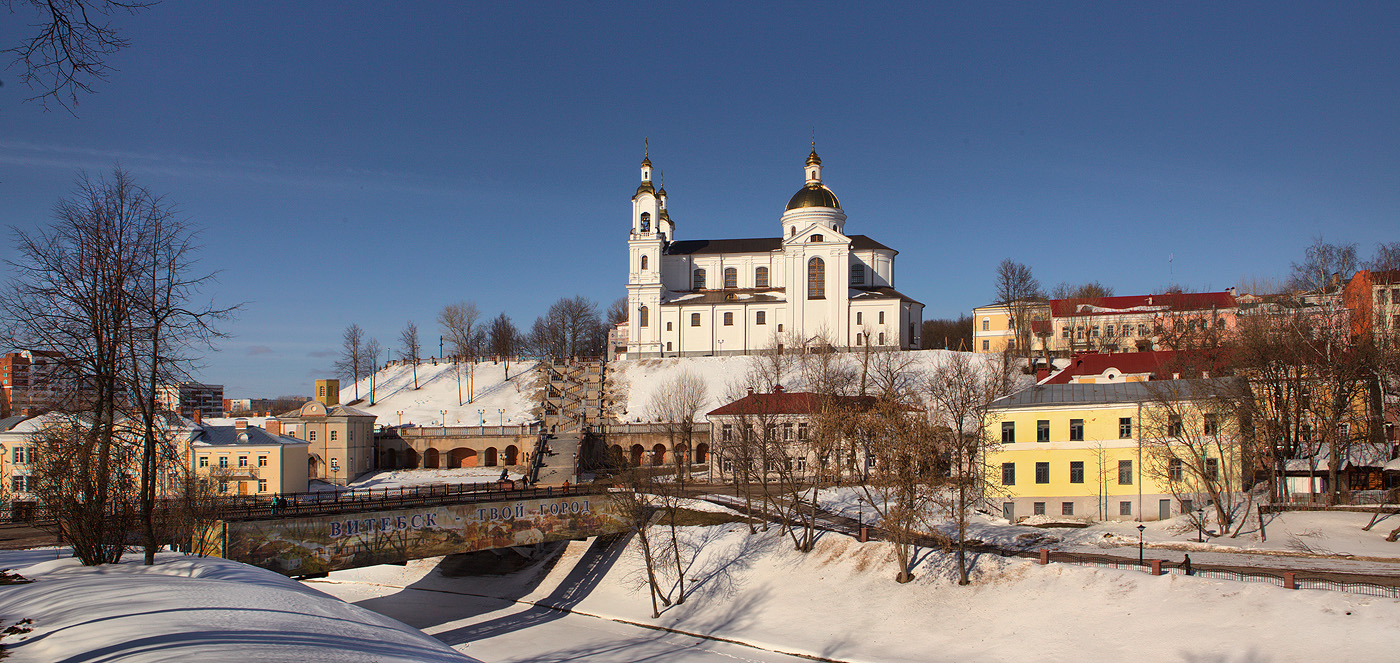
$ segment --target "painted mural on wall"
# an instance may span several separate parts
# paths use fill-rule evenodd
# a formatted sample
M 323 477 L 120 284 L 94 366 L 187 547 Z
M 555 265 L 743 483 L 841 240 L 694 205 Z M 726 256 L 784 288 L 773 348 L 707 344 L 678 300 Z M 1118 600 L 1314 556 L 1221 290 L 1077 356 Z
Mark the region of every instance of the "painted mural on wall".
M 583 495 L 568 497 L 454 505 L 261 521 L 232 521 L 224 523 L 225 545 L 221 556 L 290 575 L 302 575 L 482 549 L 526 545 L 547 541 L 581 538 L 624 529 L 606 495 Z

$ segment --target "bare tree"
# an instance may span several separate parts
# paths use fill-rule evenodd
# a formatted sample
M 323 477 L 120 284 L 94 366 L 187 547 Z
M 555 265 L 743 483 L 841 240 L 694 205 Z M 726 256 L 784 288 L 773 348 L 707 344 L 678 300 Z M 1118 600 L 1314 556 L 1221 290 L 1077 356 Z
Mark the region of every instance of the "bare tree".
M 1358 264 L 1356 244 L 1335 244 L 1327 243 L 1319 236 L 1306 248 L 1304 261 L 1292 263 L 1292 273 L 1290 279 L 1290 287 L 1296 291 L 1309 291 L 1321 294 L 1340 291 L 1343 279 L 1348 279 L 1356 271 Z
M 487 334 L 487 344 L 490 352 L 500 360 L 505 362 L 505 377 L 509 379 L 509 358 L 517 352 L 520 344 L 520 334 L 511 319 L 506 313 L 503 312 L 490 322 Z
M 58 526 L 86 565 L 117 561 L 128 530 L 131 497 L 139 493 L 149 558 L 154 546 L 153 509 L 158 461 L 154 387 L 189 365 L 185 353 L 218 334 L 209 324 L 233 310 L 195 307 L 188 302 L 211 277 L 192 277 L 192 233 L 158 197 L 135 185 L 127 173 L 117 168 L 109 181 L 79 180 L 75 194 L 57 204 L 52 225 L 33 233 L 15 230 L 17 258 L 9 262 L 17 277 L 0 298 L 9 343 L 59 353 L 70 370 L 73 387 L 55 407 L 61 421 L 47 428 L 39 443 L 52 453 L 40 469 L 63 474 L 36 479 L 47 504 L 58 514 Z
M 609 306 L 606 313 L 606 323 L 610 327 L 623 322 L 627 322 L 629 317 L 628 312 L 628 300 L 626 296 L 615 299 Z
M 644 563 L 646 581 L 653 611 L 652 618 L 660 617 L 659 602 L 667 607 L 671 605 L 670 599 L 662 590 L 657 579 L 657 566 L 662 556 L 655 546 L 649 530 L 657 511 L 653 496 L 654 483 L 650 474 L 643 468 L 631 468 L 620 476 L 616 487 L 607 493 L 609 499 L 619 517 L 630 531 L 637 537 Z
M 535 352 L 560 357 L 578 357 L 602 354 L 606 341 L 606 331 L 600 321 L 596 304 L 582 296 L 561 298 L 552 305 L 546 315 L 538 318 L 532 326 L 529 341 Z
M 368 367 L 370 380 L 370 405 L 375 405 L 375 393 L 379 368 L 378 364 L 383 351 L 381 345 L 378 340 L 374 338 L 370 338 L 364 345 L 363 352 Z
M 968 584 L 966 556 L 966 532 L 972 509 L 1000 488 L 991 479 L 984 465 L 987 452 L 995 443 L 987 433 L 988 419 L 986 415 L 993 400 L 1008 390 L 1009 378 L 1004 364 L 987 364 L 977 361 L 970 355 L 960 353 L 949 357 L 927 377 L 926 390 L 932 423 L 946 428 L 944 455 L 949 465 L 949 485 L 947 491 L 940 493 L 953 520 L 960 584 Z
M 1033 371 L 1032 317 L 1039 301 L 1044 299 L 1038 280 L 1033 276 L 1029 267 L 1023 264 L 1017 263 L 1008 258 L 1004 260 L 998 265 L 995 285 L 996 303 L 1006 309 L 1008 316 L 1008 323 L 1016 344 L 1017 351 L 1025 360 L 1028 371 Z
M 1239 404 L 1248 397 L 1248 386 L 1243 381 L 1232 379 L 1166 380 L 1148 383 L 1150 400 L 1142 415 L 1142 433 L 1145 456 L 1143 470 L 1171 490 L 1178 500 L 1189 499 L 1196 504 L 1213 506 L 1221 532 L 1227 532 L 1246 508 L 1241 505 L 1243 466 Z
M 414 322 L 409 321 L 401 332 L 400 337 L 400 353 L 403 360 L 412 364 L 415 391 L 419 387 L 416 369 L 420 359 L 421 346 L 419 338 L 418 328 Z
M 364 332 L 358 325 L 352 323 L 343 331 L 341 355 L 335 366 L 336 371 L 340 376 L 350 378 L 355 384 L 355 399 L 359 400 L 358 384 L 360 377 L 368 367 L 365 356 L 364 339 Z
M 118 11 L 134 13 L 151 5 L 146 2 L 109 0 L 4 0 L 4 4 L 13 11 L 16 5 L 27 5 L 34 9 L 37 32 L 19 45 L 0 51 L 15 56 L 10 66 L 19 65 L 20 80 L 37 94 L 26 101 L 40 100 L 46 107 L 50 99 L 71 112 L 78 103 L 78 92 L 91 93 L 93 84 L 104 79 L 112 69 L 106 60 L 129 44 L 111 24 L 109 17 Z
M 444 335 L 452 348 L 459 395 L 459 406 L 463 404 L 462 393 L 462 361 L 466 361 L 468 365 L 468 389 L 466 403 L 474 400 L 474 385 L 472 381 L 474 377 L 476 354 L 474 340 L 480 332 L 479 325 L 480 314 L 474 303 L 468 302 L 447 305 L 439 314 L 438 321 L 442 327 Z
M 931 438 L 932 430 L 922 413 L 898 399 L 880 397 L 851 417 L 851 432 L 863 440 L 861 462 L 865 469 L 859 484 L 862 500 L 874 510 L 885 537 L 893 547 L 898 568 L 896 582 L 905 583 L 913 579 L 910 568 L 916 542 L 922 535 L 922 526 L 934 503 L 939 461 L 936 448 Z
M 660 422 L 667 435 L 673 458 L 677 484 L 684 485 L 686 467 L 693 452 L 693 440 L 696 418 L 709 401 L 705 381 L 692 373 L 683 372 L 654 391 L 647 407 L 647 417 Z
M 956 320 L 950 319 L 937 319 L 925 320 L 922 324 L 921 340 L 923 349 L 944 349 L 962 351 L 972 351 L 974 338 L 973 321 L 972 317 L 966 314 L 960 314 Z

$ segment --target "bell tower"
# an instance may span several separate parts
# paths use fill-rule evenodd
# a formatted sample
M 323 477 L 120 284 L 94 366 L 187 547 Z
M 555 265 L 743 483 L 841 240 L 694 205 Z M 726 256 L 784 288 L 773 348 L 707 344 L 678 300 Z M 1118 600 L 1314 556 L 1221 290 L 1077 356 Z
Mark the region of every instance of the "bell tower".
M 640 168 L 641 181 L 632 199 L 632 216 L 628 247 L 629 258 L 628 299 L 628 334 L 627 353 L 628 357 L 655 356 L 661 352 L 659 316 L 662 292 L 662 264 L 664 249 L 673 232 L 673 225 L 665 208 L 665 190 L 653 184 L 653 176 L 660 183 L 661 171 L 655 170 L 649 158 L 649 144 Z

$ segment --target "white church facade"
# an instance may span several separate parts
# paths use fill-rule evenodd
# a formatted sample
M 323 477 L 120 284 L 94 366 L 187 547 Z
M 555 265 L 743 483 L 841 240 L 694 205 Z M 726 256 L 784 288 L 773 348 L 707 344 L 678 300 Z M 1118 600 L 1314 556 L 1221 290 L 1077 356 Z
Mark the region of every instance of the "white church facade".
M 782 233 L 776 237 L 705 240 L 678 240 L 666 204 L 665 188 L 653 185 L 653 167 L 648 157 L 641 163 L 641 183 L 632 200 L 632 216 L 628 247 L 628 321 L 618 328 L 618 356 L 629 358 L 744 354 L 803 343 L 853 350 L 869 345 L 905 349 L 919 348 L 923 305 L 894 289 L 894 262 L 897 251 L 866 236 L 845 234 L 846 216 L 835 194 L 822 183 L 822 163 L 814 148 L 805 165 L 805 184 L 790 200 L 779 221 Z

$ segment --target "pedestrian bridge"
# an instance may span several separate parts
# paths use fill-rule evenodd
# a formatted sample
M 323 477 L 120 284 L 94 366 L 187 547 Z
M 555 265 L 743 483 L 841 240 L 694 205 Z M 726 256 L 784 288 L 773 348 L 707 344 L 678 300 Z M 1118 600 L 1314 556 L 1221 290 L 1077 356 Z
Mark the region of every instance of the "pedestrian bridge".
M 606 492 L 594 489 L 562 488 L 457 495 L 451 504 L 404 504 L 387 501 L 376 509 L 372 501 L 359 502 L 356 509 L 328 509 L 321 513 L 259 511 L 215 522 L 196 544 L 209 554 L 250 564 L 291 576 L 317 575 L 332 571 L 464 552 L 581 538 L 622 531 L 626 528 Z

